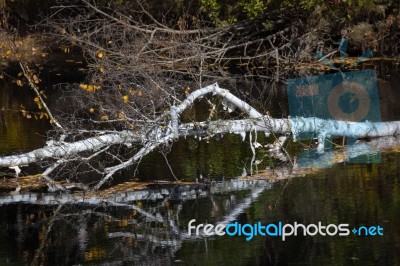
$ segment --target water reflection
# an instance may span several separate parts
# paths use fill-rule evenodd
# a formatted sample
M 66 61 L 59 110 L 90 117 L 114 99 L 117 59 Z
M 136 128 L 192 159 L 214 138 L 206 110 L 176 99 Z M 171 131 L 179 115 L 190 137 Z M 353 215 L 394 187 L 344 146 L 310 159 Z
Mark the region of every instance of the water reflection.
M 400 229 L 397 224 L 400 213 L 400 153 L 383 153 L 381 164 L 340 164 L 308 177 L 262 183 L 253 182 L 254 186 L 216 184 L 214 188 L 202 185 L 192 188 L 158 187 L 151 194 L 164 196 L 147 201 L 144 192 L 125 193 L 118 197 L 120 205 L 87 201 L 86 205 L 70 205 L 65 201 L 63 205 L 53 206 L 50 199 L 46 205 L 13 204 L 0 207 L 1 234 L 4 240 L 0 244 L 0 262 L 24 265 L 36 260 L 49 265 L 97 265 L 102 263 L 116 265 L 136 264 L 147 265 L 171 265 L 176 263 L 202 265 L 275 265 L 298 264 L 326 265 L 369 264 L 395 265 L 400 263 Z M 353 235 L 342 237 L 290 237 L 284 242 L 278 237 L 256 237 L 248 243 L 243 237 L 218 237 L 191 239 L 185 233 L 188 221 L 196 218 L 198 223 L 216 223 L 234 211 L 249 198 L 254 190 L 263 186 L 265 190 L 235 217 L 240 223 L 275 223 L 279 221 L 286 223 L 297 222 L 307 224 L 320 222 L 325 223 L 348 223 L 352 226 L 371 225 L 381 225 L 384 229 L 384 237 L 357 237 Z M 170 219 L 174 224 L 152 221 L 148 216 L 129 206 L 135 205 L 152 214 L 158 213 Z M 177 237 L 173 228 L 181 232 Z M 37 196 L 38 202 L 45 196 Z M 172 190 L 176 196 L 171 199 Z
M 36 119 L 33 117 L 29 119 L 22 117 L 20 110 L 21 110 L 22 106 L 28 110 L 34 110 L 34 93 L 25 87 L 20 87 L 4 80 L 0 80 L 0 154 L 7 154 L 31 150 L 33 148 L 37 148 L 43 145 L 45 132 L 50 128 L 49 122 L 42 119 Z

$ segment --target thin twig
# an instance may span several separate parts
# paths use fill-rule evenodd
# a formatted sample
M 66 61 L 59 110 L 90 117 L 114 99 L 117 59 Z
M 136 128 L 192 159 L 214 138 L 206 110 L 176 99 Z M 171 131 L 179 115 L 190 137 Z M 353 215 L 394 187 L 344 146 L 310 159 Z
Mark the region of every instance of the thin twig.
M 167 165 L 168 166 L 171 173 L 175 179 L 176 181 L 181 182 L 176 176 L 173 171 L 171 166 L 170 165 L 168 160 L 165 154 L 163 153 L 165 152 L 161 152 L 161 153 L 163 156 Z

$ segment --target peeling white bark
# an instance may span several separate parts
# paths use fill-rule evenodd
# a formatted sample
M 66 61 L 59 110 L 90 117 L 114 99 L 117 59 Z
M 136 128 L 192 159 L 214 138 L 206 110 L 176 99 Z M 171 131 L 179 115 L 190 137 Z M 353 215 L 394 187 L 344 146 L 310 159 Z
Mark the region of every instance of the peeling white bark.
M 314 117 L 305 118 L 301 117 L 289 118 L 291 128 L 294 138 L 301 133 L 316 133 L 318 136 L 318 150 L 322 151 L 324 147 L 323 145 L 325 138 L 330 137 L 343 136 L 357 138 L 369 138 L 398 135 L 400 132 L 400 121 L 382 122 L 353 122 L 333 120 L 326 120 Z
M 29 165 L 29 164 L 50 158 L 57 159 L 64 157 L 68 157 L 87 151 L 95 151 L 104 147 L 119 144 L 136 142 L 137 139 L 132 132 L 126 131 L 119 132 L 108 134 L 98 136 L 70 143 L 66 142 L 54 143 L 51 145 L 22 154 L 2 157 L 0 159 L 0 167 L 19 166 Z

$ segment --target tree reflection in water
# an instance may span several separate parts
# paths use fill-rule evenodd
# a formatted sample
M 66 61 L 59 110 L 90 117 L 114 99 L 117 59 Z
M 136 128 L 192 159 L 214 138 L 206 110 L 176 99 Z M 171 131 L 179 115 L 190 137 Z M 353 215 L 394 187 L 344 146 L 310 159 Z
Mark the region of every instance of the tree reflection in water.
M 172 265 L 180 261 L 184 263 L 234 265 L 270 265 L 300 263 L 317 265 L 358 263 L 395 265 L 399 263 L 400 230 L 396 223 L 400 208 L 400 154 L 391 152 L 382 154 L 382 164 L 341 164 L 309 174 L 307 177 L 276 181 L 228 181 L 207 185 L 160 186 L 145 190 L 117 193 L 102 199 L 88 196 L 79 202 L 77 194 L 30 194 L 31 204 L 21 204 L 30 200 L 28 195 L 3 195 L 0 199 L 4 205 L 0 209 L 2 220 L 1 234 L 3 238 L 0 256 L 2 262 L 26 264 L 33 262 L 56 265 L 71 265 L 75 264 L 90 265 L 123 265 L 130 264 L 153 265 Z M 279 221 L 290 223 L 348 223 L 352 226 L 371 225 L 381 225 L 384 229 L 384 237 L 357 237 L 352 235 L 345 237 L 290 237 L 284 243 L 278 238 L 256 237 L 248 243 L 243 237 L 218 237 L 190 239 L 186 233 L 188 221 L 195 218 L 197 223 L 218 223 L 233 214 L 232 219 L 244 223 L 275 223 Z M 20 203 L 5 204 L 12 201 Z M 258 194 L 253 192 L 264 190 Z M 160 222 L 154 221 L 161 218 Z

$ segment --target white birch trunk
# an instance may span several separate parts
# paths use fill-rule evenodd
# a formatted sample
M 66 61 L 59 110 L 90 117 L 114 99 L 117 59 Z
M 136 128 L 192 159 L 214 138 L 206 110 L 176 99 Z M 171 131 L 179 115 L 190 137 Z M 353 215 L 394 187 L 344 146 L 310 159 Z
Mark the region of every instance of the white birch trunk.
M 30 152 L 22 154 L 0 157 L 0 167 L 23 166 L 46 159 L 52 158 L 56 160 L 63 157 L 69 157 L 87 151 L 96 151 L 106 146 L 131 143 L 138 140 L 133 136 L 132 132 L 126 131 L 122 131 L 120 132 L 112 133 L 86 139 L 70 143 L 66 142 L 54 143 L 39 149 L 34 150 Z

